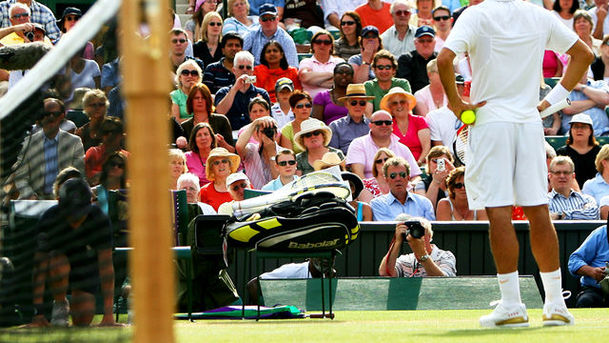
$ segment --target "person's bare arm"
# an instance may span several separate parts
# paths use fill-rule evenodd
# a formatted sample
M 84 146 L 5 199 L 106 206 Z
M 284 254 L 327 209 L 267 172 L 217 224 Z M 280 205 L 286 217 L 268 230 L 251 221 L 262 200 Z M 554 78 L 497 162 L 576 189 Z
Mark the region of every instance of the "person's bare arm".
M 224 98 L 219 102 L 215 108 L 215 113 L 221 114 L 225 114 L 229 111 L 233 104 L 235 96 L 242 88 L 249 87 L 249 83 L 245 81 L 248 79 L 248 75 L 244 74 L 239 77 L 235 82 L 235 83 L 230 89 Z
M 604 4 L 599 7 L 598 5 L 596 11 L 597 20 L 595 29 L 592 35 L 595 38 L 601 40 L 603 39 L 604 27 L 604 21 L 607 15 L 608 9 L 608 4 Z
M 406 237 L 408 243 L 416 257 L 425 269 L 427 276 L 446 276 L 442 270 L 438 267 L 430 256 L 426 261 L 420 261 L 420 258 L 425 255 L 427 255 L 427 251 L 425 249 L 425 243 L 423 238 L 413 238 L 411 234 Z
M 323 83 L 329 81 L 333 81 L 333 72 L 314 72 L 309 68 L 304 68 L 299 71 L 299 78 L 302 84 L 305 84 L 316 87 L 318 86 L 322 86 Z
M 594 88 L 578 83 L 574 89 L 583 93 L 587 97 L 591 100 L 595 102 L 596 106 L 603 108 L 609 104 L 609 94 L 606 89 L 598 89 Z
M 113 313 L 114 289 L 114 271 L 112 257 L 112 248 L 108 248 L 98 251 L 98 260 L 103 302 L 104 313 L 100 325 L 115 325 Z
M 443 48 L 440 52 L 437 58 L 438 69 L 441 81 L 449 102 L 448 106 L 457 118 L 460 118 L 461 113 L 466 110 L 474 110 L 479 107 L 483 106 L 486 102 L 484 101 L 477 104 L 471 104 L 466 102 L 459 96 L 455 81 L 455 76 L 454 72 L 453 61 L 456 55 L 453 51 L 447 48 Z
M 352 163 L 354 164 L 350 164 L 351 171 L 357 175 L 362 179 L 364 179 L 364 165 L 359 163 Z
M 436 213 L 436 220 L 441 221 L 451 221 L 452 219 L 452 214 L 450 208 L 449 200 L 447 199 L 441 199 L 438 203 Z
M 582 100 L 572 101 L 570 105 L 566 107 L 562 110 L 563 114 L 569 116 L 580 113 L 596 106 L 595 102 L 589 99 L 585 100 Z
M 311 117 L 323 121 L 323 111 L 324 113 L 325 106 L 318 104 L 313 104 L 312 112 L 311 113 Z
M 400 253 L 401 248 L 403 241 L 403 233 L 405 233 L 407 228 L 405 224 L 401 223 L 396 226 L 394 237 L 394 241 L 387 255 L 385 255 L 380 264 L 379 269 L 379 276 L 386 276 L 397 277 L 397 273 L 395 269 L 397 259 Z
M 602 280 L 605 277 L 604 272 L 605 268 L 603 267 L 594 267 L 587 265 L 585 265 L 581 267 L 576 271 L 576 274 L 590 277 L 598 281 Z
M 594 61 L 594 55 L 590 48 L 579 38 L 567 52 L 570 57 L 566 70 L 561 78 L 560 83 L 567 91 L 572 91 L 587 71 L 589 66 Z M 537 110 L 542 111 L 551 105 L 544 99 L 537 105 Z
M 425 159 L 431 148 L 430 128 L 426 128 L 418 131 L 417 133 L 422 149 L 420 157 L 418 161 L 417 161 L 419 165 L 423 165 L 425 163 Z

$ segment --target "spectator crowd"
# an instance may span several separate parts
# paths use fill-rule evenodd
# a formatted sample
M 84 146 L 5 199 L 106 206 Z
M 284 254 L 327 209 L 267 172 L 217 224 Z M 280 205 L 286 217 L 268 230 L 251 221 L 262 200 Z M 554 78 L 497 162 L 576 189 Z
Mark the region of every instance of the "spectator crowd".
M 439 77 L 436 57 L 460 14 L 482 1 L 430 0 L 348 0 L 294 1 L 228 0 L 225 19 L 220 14 L 221 2 L 190 0 L 187 12 L 193 16 L 182 26 L 177 15 L 170 10 L 168 62 L 173 74 L 173 90 L 167 96 L 167 117 L 173 130 L 168 151 L 172 190 L 186 189 L 189 203 L 199 204 L 202 214 L 231 213 L 231 202 L 243 200 L 245 189 L 273 191 L 309 173 L 334 165 L 352 174 L 362 186 L 353 202 L 358 219 L 380 221 L 404 220 L 403 214 L 432 221 L 488 220 L 483 210 L 469 208 L 463 167 L 454 158 L 454 139 L 463 124 L 447 105 L 447 99 Z M 108 33 L 82 47 L 45 89 L 44 107 L 13 168 L 14 199 L 55 199 L 54 182 L 65 168 L 76 168 L 93 190 L 93 196 L 104 212 L 108 212 L 108 191 L 128 188 L 125 120 L 129 120 L 121 90 L 120 53 L 113 44 L 120 33 L 112 24 Z M 566 135 L 566 144 L 555 151 L 547 144 L 549 209 L 554 220 L 582 220 L 607 219 L 609 212 L 609 146 L 601 146 L 596 138 L 609 134 L 609 67 L 609 33 L 608 0 L 581 1 L 571 0 L 529 0 L 551 11 L 596 53 L 596 60 L 569 96 L 571 105 L 543 120 L 546 136 Z M 67 6 L 60 17 L 35 0 L 8 0 L 0 2 L 0 47 L 39 42 L 52 47 L 82 18 L 83 10 Z M 420 244 L 408 239 L 414 254 L 400 257 L 397 247 L 386 256 L 379 268 L 380 275 L 414 275 L 420 262 L 430 275 L 455 276 L 454 256 L 431 245 L 432 227 L 424 220 L 426 233 Z M 549 91 L 551 78 L 560 77 L 568 61 L 567 56 L 546 50 L 540 76 L 540 99 Z M 463 97 L 468 98 L 472 74 L 467 54 L 454 59 L 457 86 Z M 0 70 L 0 96 L 15 85 L 29 70 Z M 593 252 L 578 250 L 580 271 L 587 272 L 585 257 Z M 591 268 L 586 285 L 599 278 L 598 269 Z M 397 224 L 396 237 L 399 244 L 406 226 Z M 595 232 L 595 239 L 608 241 L 606 232 Z M 524 219 L 516 206 L 513 219 Z

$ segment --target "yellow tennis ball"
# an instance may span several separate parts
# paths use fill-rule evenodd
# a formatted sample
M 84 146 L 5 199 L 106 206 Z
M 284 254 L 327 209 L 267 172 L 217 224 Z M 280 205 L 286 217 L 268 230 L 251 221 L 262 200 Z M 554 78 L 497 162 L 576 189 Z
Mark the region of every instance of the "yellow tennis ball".
M 472 110 L 466 110 L 461 113 L 461 121 L 465 124 L 469 125 L 473 123 L 476 119 L 476 115 L 474 111 Z

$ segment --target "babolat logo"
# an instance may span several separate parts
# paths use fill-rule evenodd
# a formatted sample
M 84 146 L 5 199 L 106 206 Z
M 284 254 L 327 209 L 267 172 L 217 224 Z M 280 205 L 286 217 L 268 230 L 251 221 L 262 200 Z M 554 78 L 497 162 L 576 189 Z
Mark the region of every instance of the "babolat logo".
M 339 239 L 334 239 L 336 240 L 321 241 L 323 242 L 313 243 L 302 243 L 292 242 L 294 241 L 289 242 L 288 248 L 293 249 L 304 249 L 319 248 L 336 246 L 338 243 Z

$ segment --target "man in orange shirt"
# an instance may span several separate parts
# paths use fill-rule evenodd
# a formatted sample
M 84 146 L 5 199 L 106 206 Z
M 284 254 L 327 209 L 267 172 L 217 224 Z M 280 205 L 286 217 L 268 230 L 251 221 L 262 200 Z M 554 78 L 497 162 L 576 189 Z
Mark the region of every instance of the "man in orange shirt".
M 363 27 L 370 25 L 376 26 L 379 30 L 381 34 L 393 25 L 393 19 L 390 10 L 390 4 L 379 0 L 369 0 L 366 4 L 361 5 L 355 9 L 355 12 L 359 14 L 361 18 L 362 26 Z

